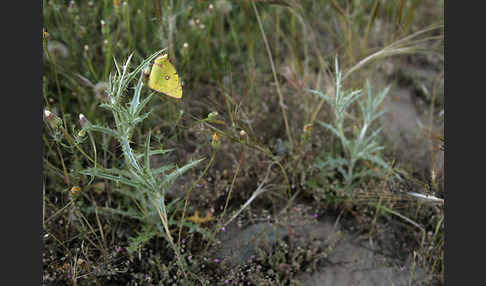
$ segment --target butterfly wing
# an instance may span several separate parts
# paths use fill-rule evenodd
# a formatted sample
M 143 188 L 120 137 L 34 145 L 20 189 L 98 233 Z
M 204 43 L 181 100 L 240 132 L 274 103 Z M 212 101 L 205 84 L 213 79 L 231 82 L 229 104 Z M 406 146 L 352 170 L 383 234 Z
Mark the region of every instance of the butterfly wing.
M 178 98 L 182 98 L 182 87 L 176 70 L 173 65 L 169 62 L 167 54 L 165 54 L 156 58 L 156 59 L 152 67 L 149 78 L 148 85 L 151 89 L 165 94 L 171 97 Z

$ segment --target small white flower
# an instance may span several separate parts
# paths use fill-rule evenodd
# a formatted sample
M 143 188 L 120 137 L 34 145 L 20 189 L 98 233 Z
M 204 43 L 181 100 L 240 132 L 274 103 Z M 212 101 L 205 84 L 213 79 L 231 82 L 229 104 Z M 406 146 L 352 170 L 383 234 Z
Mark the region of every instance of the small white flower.
M 67 58 L 69 55 L 69 51 L 66 46 L 62 43 L 57 41 L 49 41 L 47 45 L 47 49 L 50 55 L 60 59 Z
M 217 1 L 216 2 L 216 6 L 217 10 L 218 10 L 223 14 L 227 14 L 232 10 L 232 6 L 230 2 L 225 0 L 219 0 Z

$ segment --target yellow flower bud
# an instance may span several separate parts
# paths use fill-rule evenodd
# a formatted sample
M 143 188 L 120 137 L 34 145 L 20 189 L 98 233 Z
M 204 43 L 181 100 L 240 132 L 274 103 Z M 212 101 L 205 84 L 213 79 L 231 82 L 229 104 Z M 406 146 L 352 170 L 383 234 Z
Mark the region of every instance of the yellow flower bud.
M 220 144 L 219 135 L 218 136 L 217 132 L 215 132 L 212 137 L 212 144 L 213 148 L 217 149 L 218 148 Z
M 43 39 L 47 39 L 49 36 L 49 35 L 46 29 L 44 27 L 43 29 L 43 33 L 42 36 L 43 34 Z

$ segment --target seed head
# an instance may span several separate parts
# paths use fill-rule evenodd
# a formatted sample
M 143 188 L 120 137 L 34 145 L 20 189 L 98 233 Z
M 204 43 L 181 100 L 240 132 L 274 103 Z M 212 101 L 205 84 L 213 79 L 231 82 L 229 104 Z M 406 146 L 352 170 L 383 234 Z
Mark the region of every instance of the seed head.
M 79 115 L 79 119 L 81 127 L 83 128 L 90 124 L 90 123 L 86 117 L 81 113 Z
M 49 41 L 47 44 L 47 50 L 49 54 L 57 59 L 64 59 L 68 57 L 69 55 L 69 51 L 67 47 L 62 43 L 57 41 Z
M 44 109 L 44 115 L 45 119 L 49 125 L 53 130 L 57 130 L 62 124 L 62 121 L 58 116 L 46 109 L 45 111 Z
M 95 93 L 95 97 L 99 100 L 104 101 L 108 99 L 108 94 L 107 92 L 109 85 L 107 82 L 99 82 L 93 86 L 93 92 Z
M 230 2 L 226 0 L 219 0 L 215 3 L 216 5 L 216 9 L 223 14 L 227 14 L 232 10 L 232 6 Z
M 214 112 L 209 113 L 207 117 L 208 121 L 211 121 L 209 122 L 216 120 L 217 115 L 218 117 L 218 112 L 216 111 L 212 111 Z

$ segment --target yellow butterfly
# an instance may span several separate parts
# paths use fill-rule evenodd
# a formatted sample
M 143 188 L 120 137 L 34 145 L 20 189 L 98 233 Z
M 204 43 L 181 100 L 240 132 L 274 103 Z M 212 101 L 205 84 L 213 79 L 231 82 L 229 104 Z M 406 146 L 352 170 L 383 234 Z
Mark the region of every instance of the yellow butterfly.
M 155 59 L 154 63 L 150 72 L 148 84 L 149 88 L 175 98 L 182 98 L 182 86 L 179 77 L 175 68 L 169 61 L 167 54 L 163 54 Z

